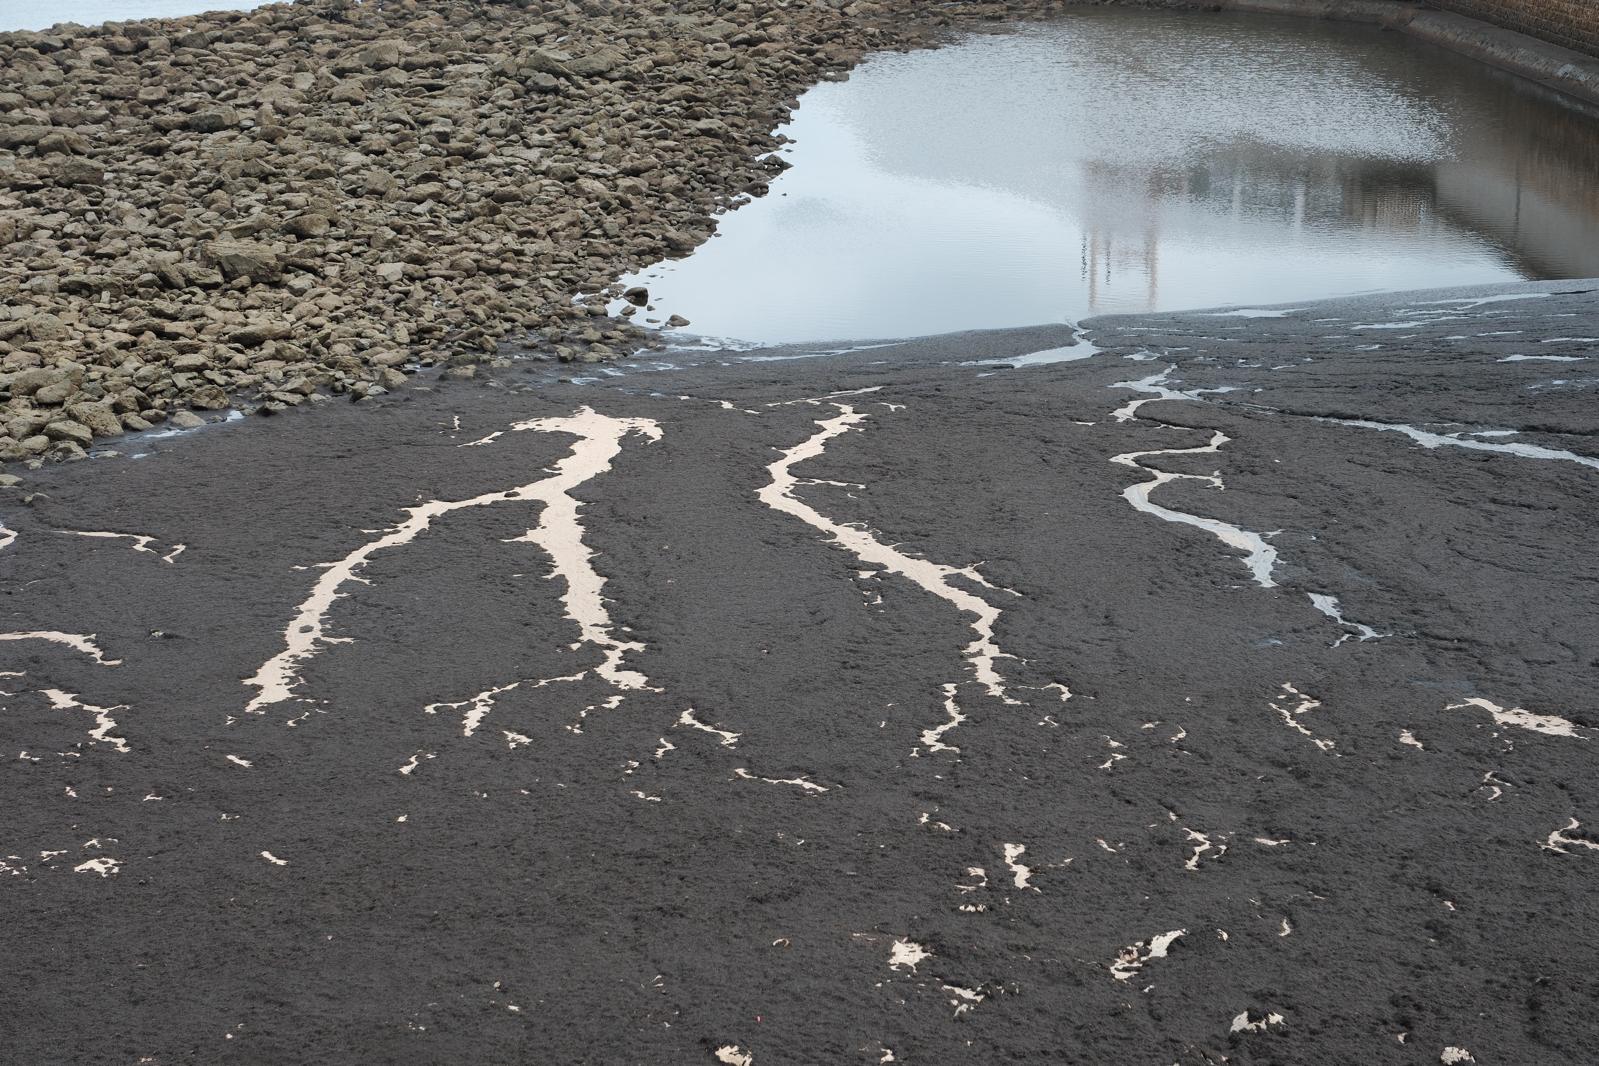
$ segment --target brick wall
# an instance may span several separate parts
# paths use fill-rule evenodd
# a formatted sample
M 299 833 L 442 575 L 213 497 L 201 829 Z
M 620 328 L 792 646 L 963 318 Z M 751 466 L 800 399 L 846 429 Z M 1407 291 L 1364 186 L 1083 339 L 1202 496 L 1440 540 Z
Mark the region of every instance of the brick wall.
M 1599 56 L 1599 0 L 1426 0 L 1429 6 L 1471 16 L 1592 55 Z

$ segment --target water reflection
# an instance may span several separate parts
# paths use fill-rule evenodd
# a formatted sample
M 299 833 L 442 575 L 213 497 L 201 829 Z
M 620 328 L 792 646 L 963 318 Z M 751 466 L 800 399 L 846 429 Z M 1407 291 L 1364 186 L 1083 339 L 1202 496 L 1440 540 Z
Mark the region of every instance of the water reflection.
M 1442 50 L 1370 28 L 1283 18 L 1104 10 L 936 51 L 874 59 L 848 81 L 808 92 L 791 131 L 795 169 L 774 184 L 772 195 L 724 218 L 721 235 L 686 261 L 644 273 L 660 314 L 683 313 L 697 332 L 762 341 L 903 335 L 1073 319 L 1089 314 L 1303 300 L 1367 291 L 1599 274 L 1599 122 L 1554 103 L 1538 90 Z

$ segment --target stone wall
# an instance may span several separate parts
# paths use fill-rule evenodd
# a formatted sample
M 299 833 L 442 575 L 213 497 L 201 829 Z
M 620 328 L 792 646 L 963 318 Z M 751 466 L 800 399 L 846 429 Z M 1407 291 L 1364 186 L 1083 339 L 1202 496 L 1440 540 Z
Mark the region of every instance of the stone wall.
M 1591 55 L 1599 56 L 1599 0 L 1427 0 L 1428 6 L 1478 18 Z

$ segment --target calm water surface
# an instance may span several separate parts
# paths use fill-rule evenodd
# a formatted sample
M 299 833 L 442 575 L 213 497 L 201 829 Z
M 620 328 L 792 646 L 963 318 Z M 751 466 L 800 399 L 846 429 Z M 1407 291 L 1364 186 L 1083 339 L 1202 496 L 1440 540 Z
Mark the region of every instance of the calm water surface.
M 1130 11 L 1089 12 L 936 51 L 873 58 L 846 81 L 808 91 L 790 128 L 792 170 L 772 184 L 772 193 L 723 218 L 718 236 L 687 259 L 639 274 L 654 296 L 653 319 L 681 313 L 697 334 L 764 342 L 896 336 L 1072 320 L 1091 314 L 1298 301 L 1364 292 L 1524 279 L 1599 275 L 1599 120 L 1557 105 L 1545 92 L 1442 50 L 1375 29 L 1300 19 Z

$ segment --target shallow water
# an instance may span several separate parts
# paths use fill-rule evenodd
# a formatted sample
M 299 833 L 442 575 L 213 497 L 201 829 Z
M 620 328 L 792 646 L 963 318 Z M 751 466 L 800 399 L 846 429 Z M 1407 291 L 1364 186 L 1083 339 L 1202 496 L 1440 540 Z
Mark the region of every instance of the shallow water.
M 696 334 L 762 342 L 900 336 L 1079 319 L 1083 315 L 1300 301 L 1366 292 L 1599 274 L 1599 121 L 1556 104 L 1546 92 L 1441 49 L 1372 28 L 1292 18 L 1126 10 L 1085 12 L 1006 35 L 975 37 L 942 50 L 872 58 L 845 81 L 809 90 L 789 129 L 792 170 L 773 183 L 771 194 L 723 217 L 718 236 L 687 259 L 635 275 L 655 297 L 649 320 L 681 313 Z
M 73 23 L 88 26 L 114 21 L 178 17 L 220 10 L 250 10 L 272 0 L 141 0 L 5 0 L 0 6 L 0 32 L 19 30 L 42 30 L 61 23 Z

